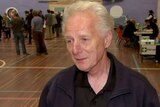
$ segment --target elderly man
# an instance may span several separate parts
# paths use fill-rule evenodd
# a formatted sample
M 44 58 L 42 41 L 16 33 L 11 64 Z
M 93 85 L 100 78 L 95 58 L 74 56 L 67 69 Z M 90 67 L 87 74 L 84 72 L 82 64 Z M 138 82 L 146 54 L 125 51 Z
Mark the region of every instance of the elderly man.
M 107 50 L 111 43 L 113 36 L 112 30 L 113 28 L 113 20 L 107 11 L 105 7 L 100 4 L 95 2 L 83 1 L 79 1 L 74 3 L 67 7 L 64 12 L 63 27 L 63 32 L 65 37 L 68 50 L 75 64 L 59 73 L 50 80 L 45 87 L 41 95 L 39 107 L 160 107 L 156 91 L 147 80 L 145 77 L 120 63 L 111 53 L 107 52 Z

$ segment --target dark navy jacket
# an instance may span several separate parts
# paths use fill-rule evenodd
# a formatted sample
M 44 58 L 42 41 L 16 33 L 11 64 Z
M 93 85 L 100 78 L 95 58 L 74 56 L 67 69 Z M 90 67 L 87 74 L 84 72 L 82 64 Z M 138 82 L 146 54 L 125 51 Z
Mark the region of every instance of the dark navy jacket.
M 160 107 L 159 101 L 158 98 L 156 91 L 151 85 L 145 77 L 120 63 L 114 56 L 108 53 L 109 56 L 113 58 L 115 66 L 116 74 L 116 79 L 115 88 L 111 96 L 107 107 Z M 42 92 L 40 99 L 39 106 L 40 107 L 74 107 L 74 77 L 77 70 L 78 70 L 76 66 L 75 65 L 71 67 L 66 69 L 59 73 L 49 81 Z

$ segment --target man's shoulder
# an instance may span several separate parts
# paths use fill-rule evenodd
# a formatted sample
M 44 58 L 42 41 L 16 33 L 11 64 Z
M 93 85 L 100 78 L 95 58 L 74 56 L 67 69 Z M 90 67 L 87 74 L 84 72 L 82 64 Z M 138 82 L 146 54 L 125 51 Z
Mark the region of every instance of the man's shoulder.
M 68 67 L 60 71 L 60 72 L 56 75 L 59 76 L 71 75 L 76 69 L 75 65 Z
M 50 82 L 58 81 L 59 82 L 68 80 L 74 78 L 74 75 L 76 71 L 76 68 L 74 64 L 73 66 L 69 67 L 66 68 L 60 71 L 50 79 Z
M 136 70 L 126 67 L 124 71 L 124 74 L 125 72 L 127 76 L 128 74 L 128 82 L 131 86 L 132 87 L 137 87 L 137 89 L 143 89 L 141 90 L 145 89 L 149 89 L 148 90 L 150 89 L 151 90 L 155 89 L 153 87 L 146 76 L 143 74 L 141 73 L 143 72 L 137 71 Z
M 113 55 L 112 57 L 114 60 L 114 62 L 116 70 L 116 76 L 118 80 L 116 81 L 120 81 L 117 83 L 121 84 L 124 83 L 124 85 L 127 84 L 131 86 L 131 87 L 135 87 L 135 86 L 143 88 L 149 87 L 148 88 L 150 87 L 152 90 L 152 86 L 148 80 L 145 76 L 146 75 L 144 75 L 139 71 L 137 71 L 132 68 L 130 68 L 127 66 L 118 61 Z

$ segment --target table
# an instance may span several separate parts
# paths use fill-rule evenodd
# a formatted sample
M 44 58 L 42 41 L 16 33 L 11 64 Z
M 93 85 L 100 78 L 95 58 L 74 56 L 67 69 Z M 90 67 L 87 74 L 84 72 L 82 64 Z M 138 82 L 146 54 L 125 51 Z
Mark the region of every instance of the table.
M 135 35 L 138 36 L 139 36 L 139 41 L 143 39 L 149 39 L 151 34 L 153 34 L 153 30 L 151 29 L 147 30 L 139 30 L 134 32 Z M 144 35 L 146 36 L 141 36 Z
M 153 32 L 153 30 L 151 29 L 147 30 L 139 30 L 134 32 L 135 35 L 140 36 L 144 34 L 152 34 Z
M 159 46 L 160 46 L 160 40 L 157 44 L 155 41 L 156 40 L 150 40 L 152 39 L 144 40 L 144 39 L 140 41 L 140 48 L 139 52 L 141 57 L 141 61 L 143 61 L 143 57 L 146 56 L 156 56 L 157 53 L 158 55 L 157 50 L 156 48 Z

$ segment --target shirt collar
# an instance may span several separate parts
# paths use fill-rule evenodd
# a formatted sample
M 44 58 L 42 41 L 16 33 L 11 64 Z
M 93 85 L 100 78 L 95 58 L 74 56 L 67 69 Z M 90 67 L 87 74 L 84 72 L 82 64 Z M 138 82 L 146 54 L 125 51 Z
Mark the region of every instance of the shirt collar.
M 115 75 L 116 72 L 115 71 L 115 66 L 113 62 L 114 62 L 112 58 L 113 57 L 109 57 L 110 61 L 111 61 L 109 73 L 108 79 L 106 84 L 103 89 L 104 90 L 108 90 L 109 91 L 114 89 L 116 77 L 115 79 L 116 76 Z M 77 87 L 90 88 L 90 84 L 89 84 L 87 76 L 87 72 L 82 71 L 78 70 L 75 77 L 75 84 L 74 82 L 75 87 Z

